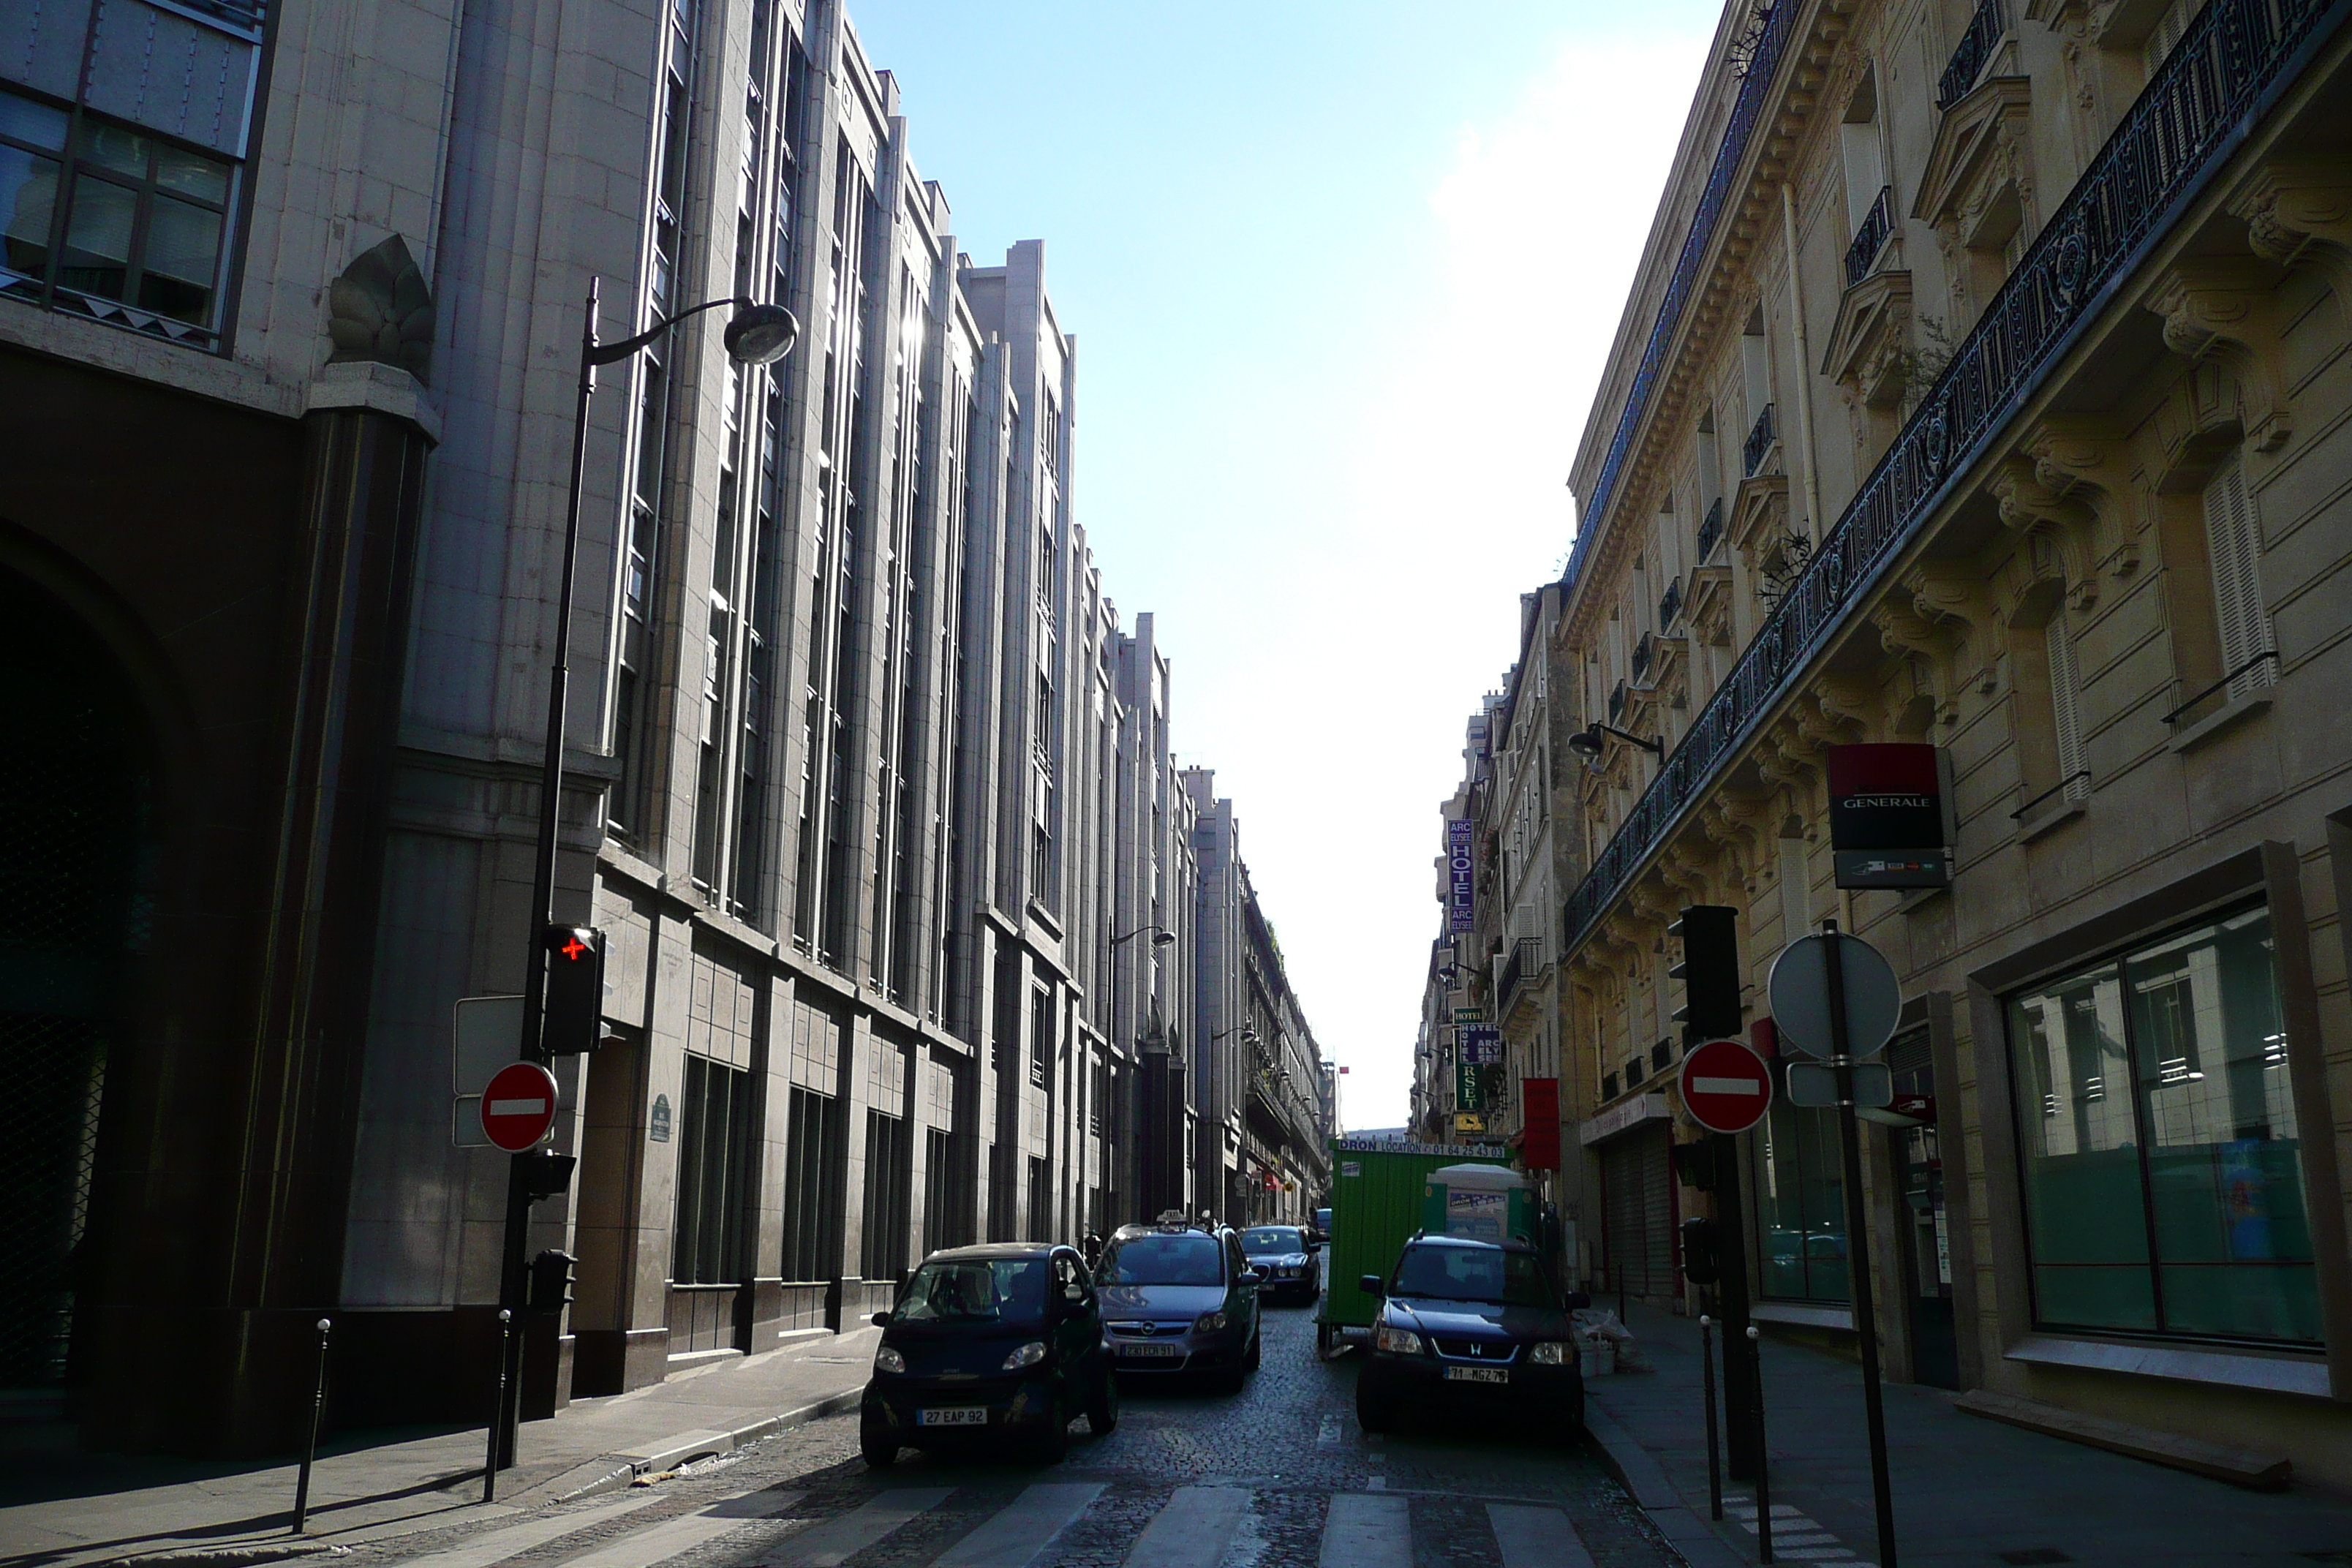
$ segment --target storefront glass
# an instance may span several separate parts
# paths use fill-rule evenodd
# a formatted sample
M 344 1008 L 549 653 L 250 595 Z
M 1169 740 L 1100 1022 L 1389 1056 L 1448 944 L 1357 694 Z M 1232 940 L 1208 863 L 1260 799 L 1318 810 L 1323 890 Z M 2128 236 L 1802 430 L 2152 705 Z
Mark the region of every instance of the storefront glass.
M 1797 1300 L 1843 1303 L 1849 1300 L 1844 1201 L 1834 1118 L 1829 1113 L 1795 1108 L 1779 1091 L 1756 1139 L 1759 1285 L 1763 1297 Z
M 2037 1317 L 2049 1325 L 2316 1343 L 2321 1326 L 2267 910 L 2256 907 L 2200 926 L 2009 1000 L 2008 1013 Z

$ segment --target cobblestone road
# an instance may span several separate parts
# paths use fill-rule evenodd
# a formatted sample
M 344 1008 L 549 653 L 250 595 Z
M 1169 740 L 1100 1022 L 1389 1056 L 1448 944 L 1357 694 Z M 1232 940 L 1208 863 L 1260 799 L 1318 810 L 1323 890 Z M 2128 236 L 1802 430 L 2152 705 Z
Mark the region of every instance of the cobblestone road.
M 1076 1423 L 1066 1461 L 950 1462 L 908 1453 L 891 1471 L 871 1472 L 858 1457 L 854 1415 L 816 1422 L 660 1481 L 481 1527 L 361 1550 L 350 1568 L 1667 1568 L 1678 1562 L 1589 1449 L 1461 1431 L 1368 1439 L 1353 1416 L 1354 1357 L 1318 1361 L 1309 1309 L 1267 1311 L 1262 1366 L 1240 1395 L 1223 1396 L 1129 1387 L 1117 1431 L 1096 1438 Z

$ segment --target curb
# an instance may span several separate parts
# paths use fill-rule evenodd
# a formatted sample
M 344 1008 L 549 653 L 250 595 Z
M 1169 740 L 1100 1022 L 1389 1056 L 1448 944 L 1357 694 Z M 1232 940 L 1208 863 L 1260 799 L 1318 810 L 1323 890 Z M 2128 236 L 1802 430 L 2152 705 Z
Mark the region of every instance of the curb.
M 863 1383 L 807 1404 L 723 1431 L 697 1429 L 663 1441 L 659 1447 L 635 1453 L 615 1453 L 603 1457 L 606 1468 L 574 1488 L 544 1500 L 561 1505 L 628 1485 L 646 1475 L 666 1473 L 693 1460 L 731 1451 L 798 1426 L 856 1408 L 862 1399 Z M 566 1474 L 600 1463 L 593 1459 Z
M 1681 1497 L 1656 1459 L 1606 1412 L 1588 1400 L 1585 1426 L 1601 1451 L 1604 1465 L 1651 1520 L 1672 1549 L 1692 1568 L 1745 1568 L 1745 1563 Z
M 107 1568 L 246 1568 L 249 1565 L 308 1557 L 338 1557 L 349 1554 L 350 1548 L 330 1542 L 289 1538 L 281 1542 L 254 1542 L 208 1548 L 167 1550 L 101 1560 Z

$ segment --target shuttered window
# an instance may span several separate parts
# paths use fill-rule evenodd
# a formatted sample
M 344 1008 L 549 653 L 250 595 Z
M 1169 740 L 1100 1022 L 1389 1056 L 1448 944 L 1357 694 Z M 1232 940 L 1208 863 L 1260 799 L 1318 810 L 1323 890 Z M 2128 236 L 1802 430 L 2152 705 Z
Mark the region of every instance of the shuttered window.
M 2276 660 L 2259 658 L 2274 648 L 2260 579 L 2260 530 L 2241 463 L 2232 457 L 2209 481 L 2203 492 L 2210 570 L 2224 670 L 2234 672 L 2228 684 L 2229 696 L 2233 700 L 2275 680 Z
M 2088 798 L 2089 791 L 2081 714 L 2079 667 L 2064 610 L 2061 608 L 2053 615 L 2045 628 L 2052 712 L 2055 739 L 2055 750 L 2063 798 L 2072 802 Z

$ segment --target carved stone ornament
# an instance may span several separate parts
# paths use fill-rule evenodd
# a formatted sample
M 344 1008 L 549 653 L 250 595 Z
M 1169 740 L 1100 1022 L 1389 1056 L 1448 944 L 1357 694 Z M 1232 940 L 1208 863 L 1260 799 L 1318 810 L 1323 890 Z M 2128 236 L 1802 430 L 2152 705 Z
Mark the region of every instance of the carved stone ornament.
M 1946 242 L 1975 248 L 1999 245 L 2001 237 L 1983 232 L 1988 216 L 2000 209 L 2002 193 L 2014 189 L 2020 206 L 2031 215 L 2033 181 L 2031 155 L 2028 79 L 2023 77 L 1991 77 L 1952 105 L 1940 119 L 1914 205 L 1913 216 L 1937 227 Z
M 1824 358 L 1823 373 L 1873 408 L 1886 410 L 1901 404 L 1910 379 L 1912 289 L 1909 271 L 1876 272 L 1843 292 Z
M 436 311 L 425 279 L 401 236 L 394 234 L 354 259 L 330 286 L 328 334 L 333 346 L 328 363 L 379 363 L 407 371 L 421 383 L 428 383 Z
M 2340 298 L 2352 293 L 2352 165 L 2340 159 L 2269 163 L 2257 169 L 2231 205 L 2231 210 L 2247 223 L 2249 247 L 2262 259 L 2290 267 L 2310 260 L 2322 268 Z
M 2294 414 L 2284 390 L 2287 382 L 2271 296 L 2275 272 L 2266 264 L 2253 259 L 2193 258 L 2182 260 L 2161 277 L 2147 305 L 2162 318 L 2166 345 L 2193 363 L 2209 360 L 2228 369 L 2243 399 L 2242 416 L 2247 439 L 2260 451 L 2274 452 L 2292 437 Z

